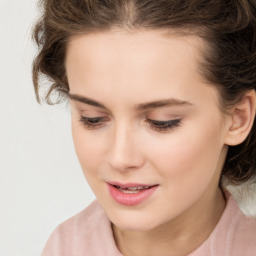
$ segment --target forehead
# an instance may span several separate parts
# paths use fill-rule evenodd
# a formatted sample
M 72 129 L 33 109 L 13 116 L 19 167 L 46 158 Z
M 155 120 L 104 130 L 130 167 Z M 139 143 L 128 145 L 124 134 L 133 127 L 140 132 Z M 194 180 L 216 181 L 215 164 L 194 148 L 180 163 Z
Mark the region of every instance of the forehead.
M 173 31 L 166 32 L 155 30 L 130 31 L 118 30 L 112 30 L 110 31 L 93 33 L 84 35 L 75 36 L 70 39 L 67 50 L 67 64 L 70 56 L 79 57 L 80 61 L 86 57 L 93 64 L 92 60 L 102 61 L 102 62 L 106 61 L 109 63 L 115 60 L 120 62 L 123 60 L 140 62 L 140 60 L 155 60 L 172 57 L 171 60 L 175 57 L 185 57 L 195 61 L 201 59 L 202 59 L 202 50 L 206 43 L 199 37 L 192 35 L 187 35 Z
M 127 97 L 134 98 L 144 96 L 146 101 L 150 101 L 156 98 L 167 98 L 166 93 L 170 97 L 181 98 L 186 101 L 198 91 L 200 84 L 205 84 L 206 82 L 200 72 L 200 65 L 203 61 L 202 50 L 206 45 L 199 37 L 169 32 L 168 34 L 161 31 L 151 31 L 110 31 L 78 36 L 71 38 L 67 50 L 66 67 L 71 93 L 86 95 L 91 97 L 97 94 L 101 97 L 107 98 L 113 96 L 113 91 L 115 96 L 120 98 Z M 201 90 L 201 94 L 201 98 L 205 96 Z

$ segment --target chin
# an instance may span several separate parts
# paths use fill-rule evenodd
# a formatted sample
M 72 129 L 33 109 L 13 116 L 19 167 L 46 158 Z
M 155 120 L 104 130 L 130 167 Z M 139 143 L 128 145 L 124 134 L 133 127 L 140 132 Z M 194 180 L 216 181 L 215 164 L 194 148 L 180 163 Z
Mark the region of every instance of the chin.
M 158 222 L 156 218 L 157 217 L 159 217 L 155 214 L 145 214 L 138 210 L 136 213 L 136 211 L 120 212 L 115 214 L 113 211 L 109 217 L 111 221 L 115 226 L 121 230 L 143 232 L 151 230 L 161 225 L 163 223 Z

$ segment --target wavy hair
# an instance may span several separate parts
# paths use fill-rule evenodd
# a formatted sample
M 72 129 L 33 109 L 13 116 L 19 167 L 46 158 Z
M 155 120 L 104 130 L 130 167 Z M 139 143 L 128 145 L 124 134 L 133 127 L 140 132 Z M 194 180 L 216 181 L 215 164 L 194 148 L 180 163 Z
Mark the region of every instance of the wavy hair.
M 34 27 L 32 36 L 38 47 L 38 52 L 33 63 L 33 82 L 37 99 L 40 103 L 43 99 L 50 105 L 65 99 L 69 90 L 65 67 L 65 58 L 67 46 L 70 39 L 74 35 L 106 31 L 116 28 L 131 30 L 139 29 L 162 30 L 174 29 L 178 31 L 189 31 L 205 40 L 208 50 L 204 52 L 205 64 L 201 67 L 201 72 L 210 83 L 218 87 L 220 106 L 223 111 L 239 102 L 245 93 L 250 90 L 256 90 L 256 0 L 120 0 L 41 0 L 39 4 L 41 11 L 41 17 L 37 22 Z M 222 173 L 231 184 L 240 184 L 256 177 L 256 127 L 255 120 L 251 132 L 244 142 L 236 146 L 230 146 L 228 152 Z M 40 97 L 39 89 L 44 89 L 45 95 Z M 52 102 L 52 95 L 57 95 L 57 101 Z

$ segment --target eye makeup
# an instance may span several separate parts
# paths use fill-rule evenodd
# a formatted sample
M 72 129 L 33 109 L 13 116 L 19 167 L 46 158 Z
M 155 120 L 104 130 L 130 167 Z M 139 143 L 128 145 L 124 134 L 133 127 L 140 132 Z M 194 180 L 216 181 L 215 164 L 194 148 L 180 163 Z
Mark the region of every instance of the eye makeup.
M 145 121 L 150 127 L 152 129 L 159 132 L 165 132 L 180 126 L 181 122 L 181 119 L 176 119 L 164 121 L 147 119 Z M 103 127 L 109 120 L 109 118 L 105 117 L 90 117 L 80 116 L 80 121 L 86 129 L 90 129 L 91 130 L 95 129 L 99 129 Z
M 108 123 L 109 119 L 105 117 L 90 117 L 80 116 L 79 122 L 80 121 L 82 123 L 84 127 L 91 130 L 94 129 L 98 129 L 104 126 L 107 121 Z
M 164 121 L 154 120 L 148 119 L 144 121 L 149 124 L 150 127 L 154 130 L 161 132 L 165 132 L 180 126 L 181 124 L 181 119 L 176 119 Z

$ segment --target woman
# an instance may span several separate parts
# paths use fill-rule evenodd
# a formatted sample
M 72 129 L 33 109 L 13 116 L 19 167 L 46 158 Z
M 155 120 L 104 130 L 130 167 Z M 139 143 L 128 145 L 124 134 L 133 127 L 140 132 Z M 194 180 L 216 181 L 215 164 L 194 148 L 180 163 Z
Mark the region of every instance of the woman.
M 256 220 L 243 215 L 230 194 L 224 188 L 223 177 L 231 184 L 241 184 L 256 177 L 256 131 L 255 127 L 256 93 L 256 6 L 254 0 L 160 0 L 102 0 L 44 0 L 42 4 L 43 16 L 34 29 L 34 37 L 40 49 L 33 65 L 33 77 L 37 98 L 39 102 L 39 79 L 42 75 L 49 78 L 51 86 L 45 98 L 50 104 L 53 91 L 59 94 L 61 100 L 68 99 L 71 105 L 72 131 L 76 152 L 85 176 L 97 199 L 85 210 L 63 223 L 55 230 L 47 243 L 42 255 L 67 256 L 89 255 L 160 256 L 198 255 L 225 256 L 256 255 Z

